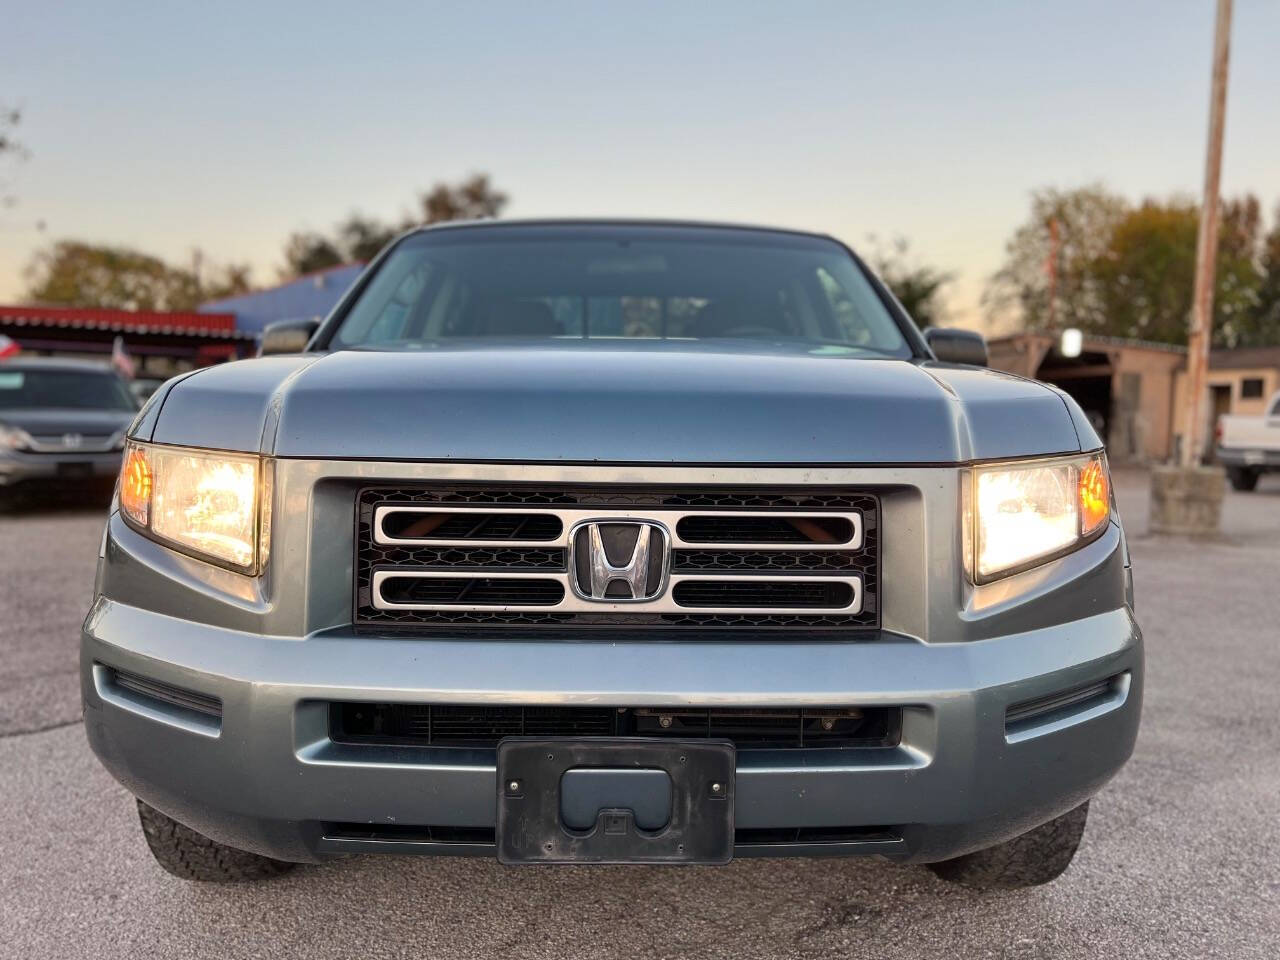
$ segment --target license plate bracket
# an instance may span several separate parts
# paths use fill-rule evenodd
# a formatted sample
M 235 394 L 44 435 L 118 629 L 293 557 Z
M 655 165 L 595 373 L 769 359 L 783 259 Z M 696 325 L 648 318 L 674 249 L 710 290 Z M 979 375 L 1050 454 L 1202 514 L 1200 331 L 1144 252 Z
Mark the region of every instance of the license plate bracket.
M 539 738 L 513 737 L 499 742 L 497 761 L 497 855 L 501 863 L 700 864 L 726 864 L 733 858 L 735 747 L 727 740 L 682 741 L 657 738 Z M 560 791 L 565 772 L 581 768 L 664 770 L 671 780 L 671 818 L 657 831 L 638 828 L 632 811 L 622 806 L 600 808 L 595 825 L 587 830 L 571 830 L 562 820 Z

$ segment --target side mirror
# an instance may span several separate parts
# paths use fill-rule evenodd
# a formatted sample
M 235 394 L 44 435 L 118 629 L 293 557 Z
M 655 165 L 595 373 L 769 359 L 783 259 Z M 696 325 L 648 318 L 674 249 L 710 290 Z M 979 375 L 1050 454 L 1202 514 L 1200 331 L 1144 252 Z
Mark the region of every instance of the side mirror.
M 319 320 L 288 320 L 269 324 L 264 328 L 259 345 L 258 356 L 266 356 L 282 354 L 296 354 L 304 351 L 308 343 L 319 327 Z
M 925 339 L 937 359 L 944 362 L 982 366 L 988 366 L 988 354 L 984 337 L 978 333 L 962 329 L 931 327 L 922 331 Z

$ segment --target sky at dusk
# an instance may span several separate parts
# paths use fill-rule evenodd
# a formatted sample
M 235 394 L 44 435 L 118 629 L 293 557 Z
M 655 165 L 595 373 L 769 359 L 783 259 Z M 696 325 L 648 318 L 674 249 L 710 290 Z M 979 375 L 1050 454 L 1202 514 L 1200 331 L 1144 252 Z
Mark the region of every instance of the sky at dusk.
M 295 229 L 327 230 L 352 210 L 397 219 L 427 186 L 484 170 L 512 197 L 508 217 L 636 215 L 768 223 L 827 231 L 864 250 L 869 236 L 908 238 L 918 259 L 957 274 L 948 298 L 954 320 L 976 324 L 980 291 L 1038 185 L 1073 186 L 1099 180 L 1132 198 L 1199 193 L 1203 171 L 1213 17 L 1212 1 L 1028 3 L 764 3 L 182 4 L 34 4 L 0 0 L 0 104 L 22 108 L 26 162 L 0 162 L 0 176 L 18 203 L 0 211 L 0 303 L 21 299 L 24 267 L 34 250 L 63 237 L 126 245 L 184 263 L 197 246 L 214 262 L 250 262 L 258 284 L 274 283 L 284 240 Z M 1223 193 L 1254 191 L 1271 212 L 1280 200 L 1280 2 L 1236 0 Z

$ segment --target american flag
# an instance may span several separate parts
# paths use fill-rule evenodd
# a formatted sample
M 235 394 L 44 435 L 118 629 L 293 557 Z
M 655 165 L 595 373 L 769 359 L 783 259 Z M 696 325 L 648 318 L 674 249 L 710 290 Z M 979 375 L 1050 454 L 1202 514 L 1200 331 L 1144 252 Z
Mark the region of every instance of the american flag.
M 125 348 L 122 336 L 116 336 L 114 340 L 111 355 L 111 365 L 124 377 L 131 379 L 135 376 L 135 367 L 134 362 Z
M 5 335 L 0 334 L 0 360 L 15 355 L 20 352 L 20 347 L 18 343 Z

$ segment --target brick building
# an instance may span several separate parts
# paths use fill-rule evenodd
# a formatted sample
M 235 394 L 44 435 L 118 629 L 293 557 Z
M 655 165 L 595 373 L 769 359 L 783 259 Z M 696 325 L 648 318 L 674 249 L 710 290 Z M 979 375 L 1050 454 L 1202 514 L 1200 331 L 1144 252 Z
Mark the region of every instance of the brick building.
M 1185 435 L 1186 348 L 1180 346 L 1104 336 L 1084 336 L 1082 352 L 1076 357 L 1063 356 L 1057 335 L 1045 333 L 1024 333 L 994 338 L 988 342 L 991 367 L 1057 385 L 1077 400 L 1106 442 L 1109 454 L 1114 461 L 1160 462 L 1174 458 Z M 1212 350 L 1207 381 L 1209 393 L 1206 415 L 1212 425 L 1223 414 L 1261 414 L 1267 398 L 1280 388 L 1280 347 Z M 1212 429 L 1204 434 L 1211 445 Z

